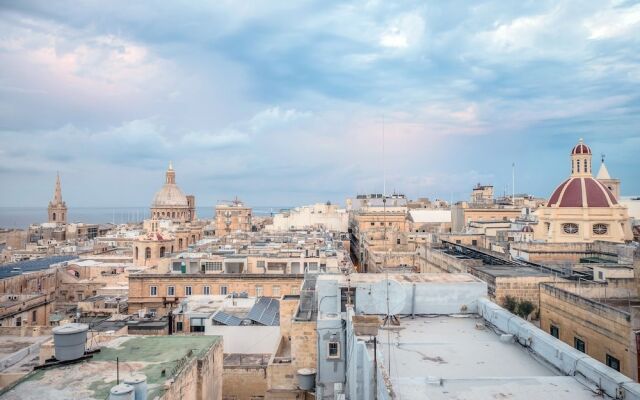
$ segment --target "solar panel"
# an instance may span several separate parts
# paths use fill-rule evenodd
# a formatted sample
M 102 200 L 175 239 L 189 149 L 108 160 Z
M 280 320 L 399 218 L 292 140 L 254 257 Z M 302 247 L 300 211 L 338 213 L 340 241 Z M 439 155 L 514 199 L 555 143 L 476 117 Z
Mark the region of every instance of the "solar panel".
M 37 259 L 21 261 L 4 265 L 0 267 L 0 278 L 4 278 L 21 274 L 23 272 L 36 271 L 46 269 L 52 264 L 53 264 L 78 258 L 76 256 L 52 256 L 54 257 L 49 257 Z M 19 268 L 19 271 L 11 270 L 14 268 Z
M 231 326 L 238 326 L 241 324 L 242 320 L 239 318 L 221 311 L 217 311 L 212 317 L 213 320 L 221 324 Z
M 249 312 L 247 318 L 257 323 L 268 326 L 279 326 L 279 300 L 271 298 L 260 297 Z

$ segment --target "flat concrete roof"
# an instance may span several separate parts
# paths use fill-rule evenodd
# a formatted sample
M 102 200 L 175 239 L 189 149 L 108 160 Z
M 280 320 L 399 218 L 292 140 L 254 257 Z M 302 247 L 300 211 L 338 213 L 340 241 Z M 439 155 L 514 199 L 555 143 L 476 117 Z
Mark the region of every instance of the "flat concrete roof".
M 460 273 L 375 273 L 354 273 L 347 276 L 342 274 L 319 274 L 316 280 L 337 280 L 345 285 L 349 276 L 351 283 L 373 283 L 382 281 L 388 278 L 397 281 L 401 283 L 405 282 L 412 283 L 431 283 L 429 282 L 443 283 L 483 282 L 470 274 Z
M 541 277 L 546 276 L 550 277 L 554 276 L 547 271 L 542 271 L 536 268 L 524 266 L 506 265 L 483 265 L 481 266 L 472 266 L 471 268 L 495 277 Z
M 44 394 L 47 399 L 54 400 L 77 398 L 102 400 L 108 397 L 110 388 L 116 385 L 116 357 L 119 358 L 121 380 L 134 372 L 146 374 L 150 399 L 163 395 L 165 381 L 171 378 L 171 374 L 178 361 L 187 356 L 190 350 L 195 357 L 203 354 L 221 338 L 217 336 L 124 336 L 115 339 L 102 346 L 100 353 L 95 353 L 91 359 L 83 362 L 36 371 L 25 377 L 13 388 L 0 395 L 3 400 L 41 400 Z
M 593 399 L 594 393 L 572 377 L 561 375 L 553 368 L 537 360 L 523 347 L 511 341 L 503 342 L 498 334 L 485 325 L 484 319 L 478 316 L 441 316 L 435 317 L 403 318 L 398 329 L 380 330 L 377 337 L 384 359 L 384 367 L 389 374 L 393 390 L 399 398 L 456 399 L 528 399 L 567 400 Z

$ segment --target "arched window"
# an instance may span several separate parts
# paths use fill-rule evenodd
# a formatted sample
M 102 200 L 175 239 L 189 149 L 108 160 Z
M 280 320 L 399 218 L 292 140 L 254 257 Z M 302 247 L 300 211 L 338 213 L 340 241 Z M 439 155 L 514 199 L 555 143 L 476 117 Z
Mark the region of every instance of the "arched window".
M 172 212 L 172 218 L 175 218 L 176 216 L 175 212 L 176 211 Z
M 139 257 L 139 250 L 137 246 L 135 248 L 135 259 L 137 260 Z
M 56 215 L 55 211 L 52 215 L 53 222 L 54 221 L 56 221 Z
M 580 160 L 576 160 L 577 164 L 577 167 L 576 170 L 578 174 L 580 171 Z
M 165 256 L 165 247 L 163 246 L 161 247 L 160 248 L 160 256 L 161 258 Z
M 181 249 L 182 249 L 183 244 L 183 240 L 181 237 L 178 242 L 179 251 Z
M 151 251 L 150 247 L 146 247 L 145 252 L 145 259 L 150 259 L 151 257 Z
M 174 247 L 172 244 L 171 249 L 171 253 L 175 252 L 174 251 Z
M 584 161 L 584 172 L 586 173 L 588 170 L 588 162 L 586 158 Z

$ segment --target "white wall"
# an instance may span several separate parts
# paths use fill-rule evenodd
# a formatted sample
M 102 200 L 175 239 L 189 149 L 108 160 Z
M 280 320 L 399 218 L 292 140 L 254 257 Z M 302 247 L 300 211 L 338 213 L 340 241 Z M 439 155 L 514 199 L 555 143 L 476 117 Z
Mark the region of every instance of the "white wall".
M 280 326 L 234 326 L 212 325 L 210 320 L 206 322 L 205 335 L 218 335 L 223 337 L 223 349 L 224 353 L 252 354 L 267 353 L 274 353 L 277 349 L 280 338 Z

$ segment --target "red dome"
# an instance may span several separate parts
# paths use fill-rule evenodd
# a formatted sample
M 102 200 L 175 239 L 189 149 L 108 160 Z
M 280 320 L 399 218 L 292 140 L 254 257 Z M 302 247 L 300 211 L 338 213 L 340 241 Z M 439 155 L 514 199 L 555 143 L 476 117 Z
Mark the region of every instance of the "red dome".
M 556 188 L 551 196 L 547 205 L 549 207 L 555 206 L 558 207 L 610 207 L 618 203 L 611 191 L 598 181 L 590 177 L 574 177 L 568 179 Z
M 573 155 L 582 154 L 592 154 L 591 150 L 588 145 L 583 144 L 581 140 L 572 150 L 571 154 Z

